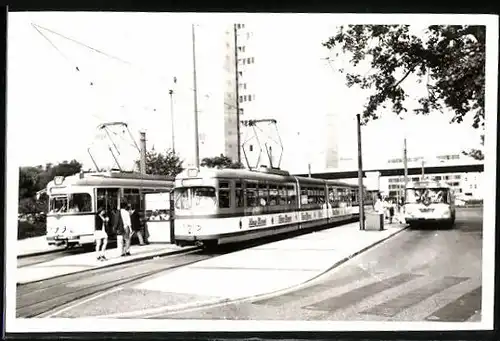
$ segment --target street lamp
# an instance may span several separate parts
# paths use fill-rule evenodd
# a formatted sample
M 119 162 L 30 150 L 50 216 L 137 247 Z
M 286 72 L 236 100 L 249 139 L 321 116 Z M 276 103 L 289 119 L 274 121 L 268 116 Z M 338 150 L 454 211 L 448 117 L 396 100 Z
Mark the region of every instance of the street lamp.
M 358 175 L 359 195 L 358 193 L 359 201 L 359 206 L 360 226 L 360 230 L 365 230 L 364 207 L 364 202 L 363 179 L 362 155 L 361 132 L 361 123 L 360 114 L 356 114 L 357 124 L 357 132 L 358 154 Z

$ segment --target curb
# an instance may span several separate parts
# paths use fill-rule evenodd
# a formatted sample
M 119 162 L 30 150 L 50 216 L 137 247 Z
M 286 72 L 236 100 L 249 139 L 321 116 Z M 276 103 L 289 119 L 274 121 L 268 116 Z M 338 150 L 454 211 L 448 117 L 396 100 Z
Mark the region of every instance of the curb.
M 163 313 L 167 314 L 172 313 L 182 312 L 183 310 L 196 309 L 204 307 L 209 308 L 212 306 L 221 304 L 234 303 L 251 299 L 258 299 L 263 297 L 270 296 L 295 290 L 320 277 L 353 258 L 395 236 L 407 229 L 410 226 L 406 224 L 399 224 L 404 226 L 398 231 L 361 249 L 338 261 L 328 268 L 311 278 L 303 282 L 284 289 L 279 289 L 271 292 L 253 295 L 251 296 L 236 298 L 224 298 L 190 304 L 181 304 L 172 306 L 169 308 L 164 307 L 162 308 L 157 308 L 157 313 L 152 309 L 150 314 L 144 316 L 140 316 L 140 318 L 147 318 L 152 315 L 153 316 L 157 314 Z M 132 318 L 137 317 L 137 313 L 131 312 L 129 313 L 122 313 L 99 316 L 96 318 Z
M 30 253 L 25 254 L 17 255 L 17 259 L 21 259 L 30 257 L 34 257 L 42 255 L 54 253 L 63 251 L 66 249 L 64 248 L 60 248 L 62 249 L 47 250 Z
M 85 269 L 80 271 L 58 275 L 51 277 L 31 281 L 21 282 L 17 282 L 15 286 L 25 285 L 44 281 L 71 275 L 84 273 L 90 271 L 102 269 L 120 265 L 132 263 L 149 259 L 152 259 L 156 257 L 169 256 L 178 254 L 185 253 L 199 249 L 198 247 L 191 247 L 178 250 L 161 253 L 154 254 L 154 255 L 150 254 L 127 260 L 119 263 L 109 264 L 102 266 L 93 268 Z

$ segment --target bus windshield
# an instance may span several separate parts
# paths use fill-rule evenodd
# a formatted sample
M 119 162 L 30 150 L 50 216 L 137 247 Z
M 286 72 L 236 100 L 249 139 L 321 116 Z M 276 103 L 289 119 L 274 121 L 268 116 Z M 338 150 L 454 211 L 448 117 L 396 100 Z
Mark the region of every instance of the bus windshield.
M 196 208 L 207 209 L 211 209 L 215 208 L 217 204 L 216 195 L 216 189 L 213 187 L 204 186 L 202 187 L 188 187 L 178 188 L 174 190 L 174 200 L 176 209 L 189 209 Z
M 448 192 L 448 188 L 410 188 L 406 190 L 407 197 L 405 203 L 422 203 L 426 202 L 431 203 L 447 203 Z

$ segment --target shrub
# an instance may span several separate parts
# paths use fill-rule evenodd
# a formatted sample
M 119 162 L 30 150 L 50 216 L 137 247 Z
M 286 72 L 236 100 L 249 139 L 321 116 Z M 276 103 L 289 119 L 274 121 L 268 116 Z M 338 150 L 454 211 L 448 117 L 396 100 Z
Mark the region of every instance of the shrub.
M 46 224 L 42 222 L 36 222 L 38 221 L 33 222 L 25 221 L 18 221 L 18 240 L 20 240 L 33 237 L 44 236 L 46 233 Z

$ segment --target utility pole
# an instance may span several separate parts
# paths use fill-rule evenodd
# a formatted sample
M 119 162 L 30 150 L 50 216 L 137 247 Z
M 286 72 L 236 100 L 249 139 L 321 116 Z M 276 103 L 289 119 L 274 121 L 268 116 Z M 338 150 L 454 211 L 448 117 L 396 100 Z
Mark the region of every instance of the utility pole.
M 193 76 L 194 98 L 194 117 L 195 151 L 195 167 L 199 169 L 199 144 L 198 123 L 198 114 L 197 93 L 197 89 L 196 66 L 196 59 L 195 36 L 195 26 L 196 25 L 192 24 L 192 37 L 193 59 Z
M 140 134 L 140 173 L 142 174 L 146 174 L 146 133 L 143 131 L 141 131 Z
M 172 144 L 172 149 L 174 156 L 175 154 L 175 140 L 174 123 L 174 119 L 173 100 L 173 89 L 169 90 L 170 99 L 170 103 L 171 121 L 171 126 Z
M 408 174 L 407 155 L 407 142 L 405 137 L 404 139 L 404 149 L 403 153 L 404 171 L 404 202 L 406 202 L 406 188 L 408 184 Z
M 424 160 L 422 160 L 422 182 L 424 179 L 424 174 L 425 176 L 424 167 Z
M 308 176 L 311 177 L 312 177 L 311 172 L 311 163 L 308 163 Z
M 356 114 L 357 122 L 357 129 L 358 151 L 358 175 L 359 195 L 358 193 L 359 201 L 359 206 L 360 226 L 360 230 L 365 230 L 364 207 L 363 178 L 362 155 L 361 131 L 360 114 Z
M 238 65 L 239 64 L 238 57 L 238 33 L 237 24 L 234 24 L 234 41 L 235 63 L 235 79 L 236 85 L 235 89 L 236 105 L 236 113 L 237 135 L 237 162 L 241 164 L 241 150 L 240 117 L 239 93 L 239 79 L 238 70 L 239 72 Z

